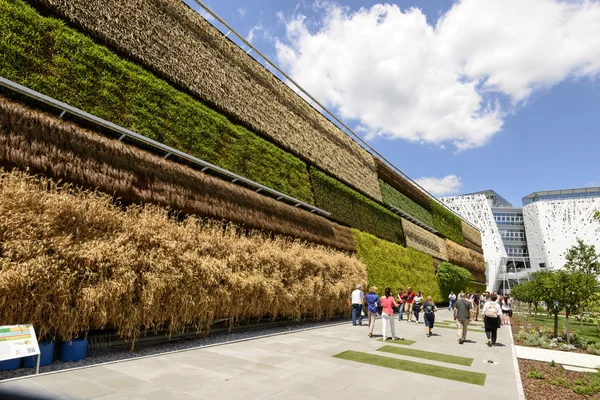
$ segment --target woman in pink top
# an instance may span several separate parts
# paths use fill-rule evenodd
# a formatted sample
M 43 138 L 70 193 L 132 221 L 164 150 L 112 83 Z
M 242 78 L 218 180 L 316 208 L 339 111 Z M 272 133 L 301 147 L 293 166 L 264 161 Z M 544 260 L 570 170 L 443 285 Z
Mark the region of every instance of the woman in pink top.
M 391 289 L 389 287 L 385 289 L 385 294 L 380 300 L 382 308 L 382 327 L 383 341 L 385 341 L 387 336 L 387 326 L 389 322 L 391 331 L 393 341 L 398 339 L 395 334 L 394 317 L 393 307 L 397 307 L 397 303 L 391 293 Z

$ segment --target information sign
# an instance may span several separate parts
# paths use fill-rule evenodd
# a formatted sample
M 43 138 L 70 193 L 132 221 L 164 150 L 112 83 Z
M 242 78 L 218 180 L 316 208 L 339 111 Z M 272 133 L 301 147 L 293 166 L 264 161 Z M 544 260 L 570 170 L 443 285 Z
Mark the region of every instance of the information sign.
M 1 361 L 35 355 L 39 355 L 40 351 L 33 325 L 11 325 L 9 326 L 0 326 L 0 361 Z

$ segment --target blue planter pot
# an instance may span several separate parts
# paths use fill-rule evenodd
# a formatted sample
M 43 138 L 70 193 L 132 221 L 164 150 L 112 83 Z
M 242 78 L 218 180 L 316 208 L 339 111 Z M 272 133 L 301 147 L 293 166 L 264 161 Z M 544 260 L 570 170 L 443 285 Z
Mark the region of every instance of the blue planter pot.
M 15 358 L 17 359 L 12 359 L 8 360 L 0 361 L 0 371 L 4 371 L 13 370 L 19 368 L 21 364 L 21 358 Z
M 54 349 L 55 347 L 54 342 L 43 342 L 39 343 L 40 351 L 40 366 L 44 366 L 49 365 L 53 362 L 54 354 Z M 29 356 L 22 359 L 22 367 L 27 368 L 32 368 L 36 367 L 37 363 L 37 356 Z
M 65 362 L 74 361 L 78 361 L 84 359 L 86 356 L 88 344 L 88 338 L 84 339 L 73 339 L 71 342 L 63 341 L 61 345 L 60 354 L 60 360 Z

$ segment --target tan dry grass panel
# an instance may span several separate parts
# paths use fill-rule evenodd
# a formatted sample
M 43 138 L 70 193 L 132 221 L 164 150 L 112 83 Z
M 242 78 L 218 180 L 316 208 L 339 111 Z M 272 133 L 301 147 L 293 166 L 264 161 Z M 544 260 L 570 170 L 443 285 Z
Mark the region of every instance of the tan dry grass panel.
M 484 256 L 468 248 L 462 246 L 450 240 L 446 239 L 446 244 L 448 259 L 449 262 L 463 267 L 470 271 L 475 275 L 476 272 L 485 273 L 485 263 Z
M 464 242 L 466 247 L 482 255 L 484 254 L 482 247 L 479 246 L 465 239 Z
M 445 240 L 409 221 L 403 218 L 402 219 L 402 227 L 406 241 L 407 246 L 415 249 L 439 259 L 447 261 L 448 259 Z
M 256 193 L 252 190 L 230 183 L 125 144 L 99 135 L 39 111 L 35 111 L 0 96 L 0 166 L 26 168 L 49 177 L 63 180 L 111 194 L 128 202 L 158 204 L 184 213 L 225 220 L 254 229 L 259 229 L 338 248 L 343 250 L 354 251 L 355 245 L 351 229 L 334 223 L 322 217 Z
M 481 235 L 481 233 L 476 229 L 467 223 L 463 220 L 462 223 L 462 231 L 464 239 L 465 239 L 480 247 L 482 246 Z
M 415 202 L 427 210 L 431 210 L 430 197 L 388 166 L 382 161 L 375 157 L 374 158 L 376 166 L 378 177 Z
M 349 309 L 349 294 L 356 283 L 366 283 L 366 267 L 356 257 L 328 248 L 280 238 L 274 240 L 256 231 L 246 235 L 234 226 L 215 221 L 187 218 L 182 222 L 172 219 L 168 210 L 152 205 L 144 207 L 132 206 L 124 210 L 107 195 L 76 189 L 68 185 L 61 185 L 20 172 L 6 173 L 0 170 L 0 324 L 33 323 L 43 340 L 55 337 L 68 340 L 75 335 L 82 335 L 91 330 L 114 328 L 122 338 L 135 340 L 143 330 L 178 332 L 191 325 L 201 333 L 206 331 L 214 318 L 238 319 L 265 316 L 284 316 L 298 318 L 309 312 L 315 319 L 327 318 Z
M 197 95 L 292 152 L 379 201 L 381 196 L 374 164 L 370 154 L 297 95 L 292 90 L 180 0 L 95 0 L 42 0 L 40 2 L 103 42 L 107 43 L 161 76 Z

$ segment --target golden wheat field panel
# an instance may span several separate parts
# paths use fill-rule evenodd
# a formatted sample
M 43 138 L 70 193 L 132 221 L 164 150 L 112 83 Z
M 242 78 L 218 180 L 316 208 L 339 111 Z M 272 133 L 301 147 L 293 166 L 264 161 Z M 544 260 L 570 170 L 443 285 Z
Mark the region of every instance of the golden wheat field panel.
M 402 226 L 407 246 L 415 249 L 439 259 L 447 261 L 448 259 L 446 248 L 446 244 L 444 239 L 434 234 L 403 218 L 402 219 Z

